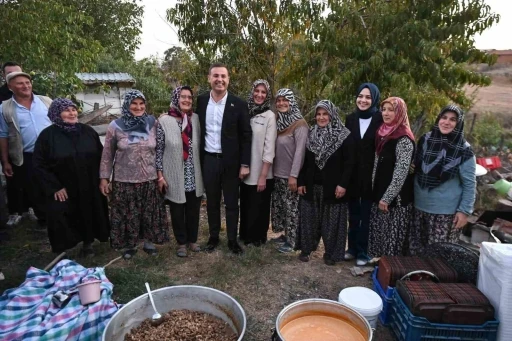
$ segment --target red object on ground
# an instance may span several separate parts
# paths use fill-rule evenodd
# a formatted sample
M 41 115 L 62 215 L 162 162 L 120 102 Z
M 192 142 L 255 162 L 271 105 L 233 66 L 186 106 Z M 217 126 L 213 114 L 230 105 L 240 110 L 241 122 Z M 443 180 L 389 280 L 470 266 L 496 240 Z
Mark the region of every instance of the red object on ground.
M 497 156 L 490 156 L 492 157 L 477 158 L 477 163 L 485 168 L 489 170 L 493 170 L 502 167 L 500 158 Z

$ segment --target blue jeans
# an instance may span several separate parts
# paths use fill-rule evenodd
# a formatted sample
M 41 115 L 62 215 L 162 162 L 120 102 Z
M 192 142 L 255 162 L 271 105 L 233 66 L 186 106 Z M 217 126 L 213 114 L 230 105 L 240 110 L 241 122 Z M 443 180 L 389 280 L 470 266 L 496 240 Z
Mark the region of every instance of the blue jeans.
M 348 204 L 349 214 L 348 250 L 346 251 L 359 259 L 368 260 L 367 252 L 368 244 L 370 215 L 373 201 L 359 198 L 355 198 L 350 200 Z

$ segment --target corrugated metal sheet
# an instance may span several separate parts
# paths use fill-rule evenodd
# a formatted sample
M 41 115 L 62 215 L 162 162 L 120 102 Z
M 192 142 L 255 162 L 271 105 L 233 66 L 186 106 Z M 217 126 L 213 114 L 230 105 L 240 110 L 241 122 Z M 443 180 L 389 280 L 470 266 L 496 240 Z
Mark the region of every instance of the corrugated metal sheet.
M 85 84 L 113 83 L 118 83 L 122 82 L 129 83 L 135 83 L 135 79 L 131 75 L 127 73 L 75 73 L 76 76 Z

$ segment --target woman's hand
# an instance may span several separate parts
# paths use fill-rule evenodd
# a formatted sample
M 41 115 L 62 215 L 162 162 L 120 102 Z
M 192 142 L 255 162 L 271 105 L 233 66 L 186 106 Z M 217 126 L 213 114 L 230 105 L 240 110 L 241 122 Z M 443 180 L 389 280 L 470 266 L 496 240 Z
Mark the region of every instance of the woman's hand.
M 110 193 L 109 186 L 109 181 L 106 179 L 101 179 L 100 182 L 99 188 L 101 193 L 105 196 L 106 196 Z
M 290 176 L 288 179 L 288 183 L 289 189 L 291 192 L 296 192 L 297 190 L 297 178 Z
M 159 190 L 161 194 L 165 194 L 167 192 L 168 186 L 167 182 L 166 182 L 165 178 L 162 177 L 159 181 L 158 179 L 157 182 L 158 190 Z
M 460 229 L 464 227 L 467 223 L 468 219 L 468 217 L 465 213 L 461 212 L 457 212 L 455 215 L 453 222 L 455 224 L 455 228 L 458 229 Z
M 335 190 L 335 195 L 336 199 L 339 199 L 343 197 L 346 193 L 346 189 L 340 186 L 337 186 Z
M 306 186 L 302 186 L 298 187 L 298 194 L 302 196 L 306 194 Z
M 67 192 L 65 188 L 62 189 L 54 193 L 54 197 L 56 201 L 65 202 L 68 198 Z
M 257 183 L 257 192 L 263 192 L 266 188 L 266 177 L 262 177 L 260 176 Z
M 379 203 L 379 209 L 384 212 L 387 213 L 389 212 L 388 205 L 389 204 L 382 200 Z

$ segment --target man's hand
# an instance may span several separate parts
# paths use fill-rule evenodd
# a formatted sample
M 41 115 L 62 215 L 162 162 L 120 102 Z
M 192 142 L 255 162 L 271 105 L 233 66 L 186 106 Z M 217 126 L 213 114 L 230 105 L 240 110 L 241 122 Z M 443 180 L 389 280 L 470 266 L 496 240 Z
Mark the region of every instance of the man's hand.
M 12 166 L 9 162 L 7 162 L 2 165 L 2 169 L 5 176 L 10 177 L 14 176 L 13 175 L 13 171 Z
M 302 196 L 306 194 L 306 186 L 302 186 L 298 187 L 298 194 Z
M 68 198 L 67 192 L 65 188 L 64 188 L 60 190 L 56 192 L 55 191 L 54 197 L 56 201 L 60 201 L 63 202 L 67 200 Z
M 291 192 L 296 192 L 297 190 L 297 178 L 290 176 L 288 179 L 288 183 L 289 189 Z
M 240 169 L 239 176 L 240 180 L 242 180 L 249 175 L 250 171 L 249 167 L 245 166 L 241 166 Z

